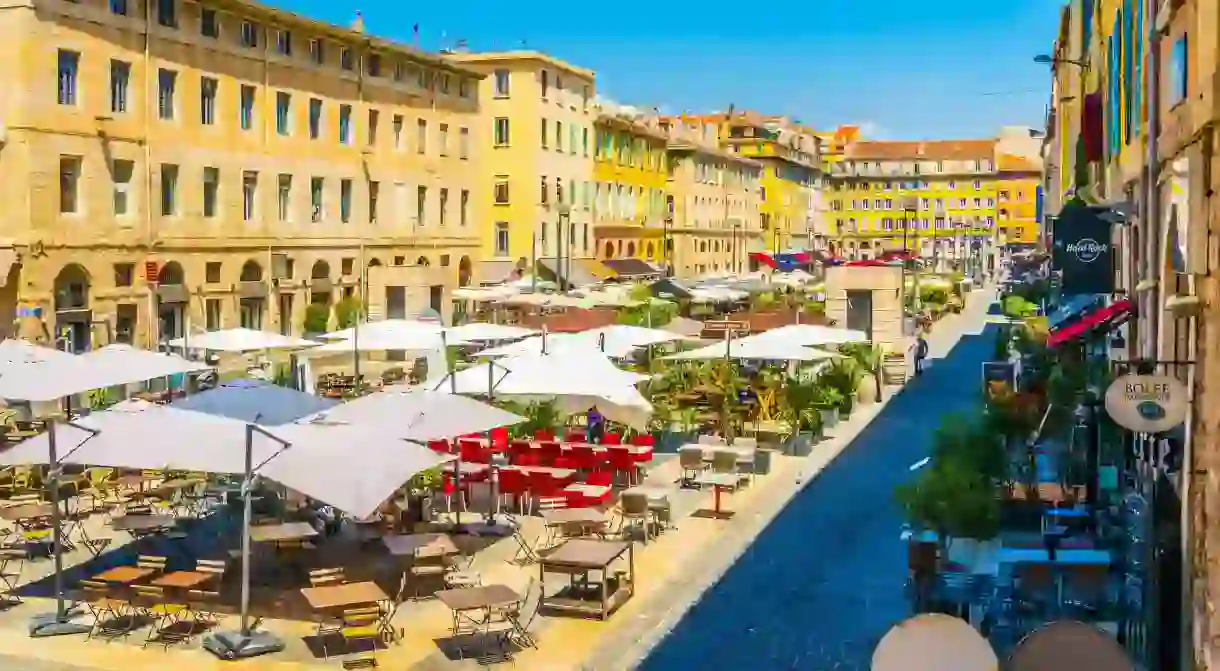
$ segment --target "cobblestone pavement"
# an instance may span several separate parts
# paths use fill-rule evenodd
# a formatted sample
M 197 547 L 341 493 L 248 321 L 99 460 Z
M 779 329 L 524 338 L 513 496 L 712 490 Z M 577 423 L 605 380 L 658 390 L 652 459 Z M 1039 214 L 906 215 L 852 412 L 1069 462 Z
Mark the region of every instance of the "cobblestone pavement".
M 63 664 L 0 654 L 0 670 L 7 671 L 92 671 L 91 668 Z
M 904 593 L 907 560 L 905 546 L 899 537 L 903 518 L 892 497 L 895 486 L 912 476 L 908 467 L 929 454 L 931 438 L 944 415 L 976 410 L 979 397 L 980 364 L 992 351 L 995 327 L 985 327 L 986 301 L 979 295 L 964 318 L 962 339 L 945 355 L 951 341 L 933 332 L 930 342 L 933 357 L 940 356 L 923 376 L 911 382 L 827 468 L 798 494 L 715 586 L 706 593 L 639 668 L 644 671 L 696 668 L 706 671 L 751 669 L 829 671 L 868 671 L 873 648 L 889 628 L 911 614 Z

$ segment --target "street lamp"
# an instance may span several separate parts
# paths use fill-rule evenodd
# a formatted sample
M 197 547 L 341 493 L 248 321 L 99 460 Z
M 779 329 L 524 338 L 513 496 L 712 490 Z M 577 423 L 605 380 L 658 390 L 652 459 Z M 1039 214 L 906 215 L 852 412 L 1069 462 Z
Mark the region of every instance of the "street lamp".
M 739 245 L 741 241 L 741 225 L 739 221 L 732 224 L 732 269 L 734 273 L 740 273 L 742 269 L 740 261 L 740 250 Z
M 913 257 L 908 248 L 908 232 L 912 221 L 918 222 L 919 204 L 918 198 L 914 196 L 909 196 L 901 200 L 901 205 L 903 213 L 903 275 L 902 280 L 904 297 L 902 311 L 903 319 L 905 325 L 905 318 L 906 302 L 905 297 L 907 272 L 912 273 L 912 306 L 917 308 L 919 302 L 918 269 Z M 916 239 L 918 244 L 918 235 Z
M 565 255 L 564 232 L 570 222 L 571 206 L 565 202 L 560 202 L 556 207 L 558 218 L 556 225 L 556 270 L 561 290 L 565 290 L 569 279 L 570 263 L 572 236 L 570 230 L 567 242 L 567 251 Z M 565 271 L 564 258 L 567 258 L 568 266 Z
M 1088 70 L 1090 66 L 1086 62 L 1078 60 L 1058 58 L 1045 54 L 1035 55 L 1033 60 L 1037 63 L 1054 66 L 1061 64 L 1073 65 L 1079 67 L 1084 70 Z

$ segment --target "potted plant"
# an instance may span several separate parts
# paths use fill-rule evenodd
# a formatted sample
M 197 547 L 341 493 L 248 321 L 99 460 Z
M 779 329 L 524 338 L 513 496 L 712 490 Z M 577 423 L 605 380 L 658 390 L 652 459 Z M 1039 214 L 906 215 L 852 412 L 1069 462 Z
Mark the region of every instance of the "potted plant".
M 947 558 L 952 539 L 980 542 L 990 541 L 998 536 L 1000 528 L 1000 507 L 995 484 L 972 469 L 969 463 L 955 459 L 935 460 L 921 471 L 912 482 L 900 485 L 896 491 L 895 496 L 907 520 L 916 528 L 935 532 L 941 559 Z
M 822 432 L 823 425 L 822 416 L 815 404 L 821 387 L 815 381 L 789 378 L 784 383 L 784 396 L 781 415 L 788 424 L 790 433 L 785 445 L 785 452 L 794 456 L 808 456 L 812 450 L 812 446 L 823 437 Z
M 430 509 L 432 505 L 435 492 L 441 488 L 442 478 L 441 468 L 437 467 L 418 472 L 407 484 L 407 494 L 408 528 L 412 528 L 416 525 L 425 523 L 431 519 Z
M 859 364 L 853 357 L 846 356 L 831 361 L 822 374 L 820 379 L 825 384 L 837 390 L 842 397 L 838 408 L 840 417 L 845 419 L 849 417 L 854 407 L 854 402 L 863 374 Z
M 813 408 L 819 413 L 823 429 L 835 427 L 839 421 L 839 408 L 843 403 L 843 397 L 839 390 L 826 384 L 817 384 L 814 388 L 812 403 Z

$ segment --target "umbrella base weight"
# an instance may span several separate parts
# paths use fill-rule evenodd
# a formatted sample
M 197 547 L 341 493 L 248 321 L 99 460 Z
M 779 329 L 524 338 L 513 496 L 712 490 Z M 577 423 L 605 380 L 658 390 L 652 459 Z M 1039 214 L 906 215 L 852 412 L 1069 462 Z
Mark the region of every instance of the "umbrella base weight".
M 285 647 L 284 642 L 269 632 L 255 631 L 245 634 L 239 631 L 231 632 L 218 632 L 204 638 L 202 647 L 222 659 L 229 660 L 243 659 L 282 651 Z
M 78 614 L 70 610 L 62 616 L 56 613 L 47 613 L 34 616 L 29 623 L 29 635 L 34 638 L 81 634 L 86 634 L 91 630 L 91 626 L 83 623 L 72 621 L 68 618 Z

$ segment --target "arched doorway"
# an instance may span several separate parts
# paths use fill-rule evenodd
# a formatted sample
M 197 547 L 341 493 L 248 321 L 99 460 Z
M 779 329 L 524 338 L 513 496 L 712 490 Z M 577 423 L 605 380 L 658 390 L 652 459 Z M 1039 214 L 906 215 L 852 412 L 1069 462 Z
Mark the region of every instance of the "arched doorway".
M 472 278 L 472 264 L 471 259 L 467 256 L 462 256 L 458 265 L 458 283 L 460 287 L 469 286 Z
M 158 335 L 159 341 L 182 337 L 189 327 L 188 303 L 189 299 L 182 266 L 177 261 L 170 261 L 161 266 L 157 278 L 157 293 Z
M 612 259 L 614 256 L 614 247 L 613 243 L 608 241 L 605 244 L 604 258 L 608 259 Z
M 90 331 L 91 322 L 90 295 L 90 279 L 86 270 L 80 265 L 74 263 L 64 266 L 58 274 L 53 284 L 55 319 L 55 337 L 57 346 L 75 352 L 82 352 L 88 350 L 91 344 Z
M 649 242 L 646 246 L 646 258 L 650 260 L 654 259 L 655 255 L 655 248 L 653 243 Z
M 636 253 L 636 246 L 634 242 L 629 242 L 627 246 L 627 252 L 626 256 L 629 258 L 633 258 Z
M 251 259 L 246 261 L 242 266 L 239 278 L 239 319 L 241 327 L 256 330 L 262 330 L 266 306 L 267 289 L 263 281 L 263 268 L 259 263 Z
M 332 300 L 332 289 L 331 270 L 328 262 L 324 260 L 316 260 L 312 267 L 310 278 L 310 304 L 329 305 Z

